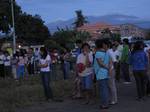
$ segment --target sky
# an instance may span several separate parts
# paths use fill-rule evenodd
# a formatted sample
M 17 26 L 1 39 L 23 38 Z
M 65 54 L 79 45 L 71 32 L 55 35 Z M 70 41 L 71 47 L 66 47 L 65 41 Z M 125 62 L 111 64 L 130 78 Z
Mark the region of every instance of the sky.
M 67 20 L 75 17 L 76 16 L 75 13 L 76 10 L 82 10 L 83 14 L 86 16 L 99 16 L 113 14 L 121 14 L 126 15 L 135 16 L 146 19 L 150 19 L 150 0 L 16 0 L 19 6 L 20 5 L 22 9 L 22 10 L 28 13 L 33 15 L 37 14 L 40 15 L 43 20 L 47 23 L 48 23 L 60 20 Z

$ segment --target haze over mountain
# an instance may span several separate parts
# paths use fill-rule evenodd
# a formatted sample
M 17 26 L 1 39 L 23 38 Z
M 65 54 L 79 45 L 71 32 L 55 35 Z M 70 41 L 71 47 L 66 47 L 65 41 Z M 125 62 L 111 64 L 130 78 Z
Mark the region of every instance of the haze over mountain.
M 87 16 L 86 18 L 89 23 L 89 24 L 94 23 L 101 22 L 110 24 L 114 25 L 118 25 L 128 23 L 136 25 L 139 27 L 146 29 L 150 28 L 150 20 L 143 19 L 135 16 L 124 15 L 118 14 L 113 14 L 113 15 L 97 16 Z M 75 18 L 70 19 L 65 21 L 61 20 L 47 24 L 48 27 L 51 33 L 55 32 L 55 30 L 56 32 L 58 27 L 61 28 L 67 28 L 65 27 L 72 28 L 73 26 L 73 24 L 72 24 L 75 20 Z

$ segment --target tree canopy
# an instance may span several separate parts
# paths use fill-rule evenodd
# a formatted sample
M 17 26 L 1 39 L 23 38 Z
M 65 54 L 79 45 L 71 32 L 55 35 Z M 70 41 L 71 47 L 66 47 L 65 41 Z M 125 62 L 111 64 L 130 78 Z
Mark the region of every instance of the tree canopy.
M 0 0 L 0 31 L 5 32 L 3 33 L 8 33 L 10 29 L 10 28 L 12 25 L 12 19 L 11 8 L 11 4 L 10 0 Z M 15 13 L 14 17 L 15 15 L 15 20 L 16 20 L 18 16 L 22 13 L 20 6 L 17 5 L 15 1 L 14 2 L 14 15 Z
M 42 20 L 40 16 L 37 15 L 33 16 L 29 14 L 22 12 L 21 7 L 16 4 L 15 0 L 14 1 L 14 6 L 15 24 L 17 40 L 23 40 L 30 44 L 33 43 L 37 44 L 37 43 L 41 44 L 42 43 L 51 36 L 50 35 L 48 28 L 44 25 L 44 21 Z M 0 31 L 1 31 L 7 34 L 10 30 L 12 25 L 11 5 L 10 0 L 0 0 Z

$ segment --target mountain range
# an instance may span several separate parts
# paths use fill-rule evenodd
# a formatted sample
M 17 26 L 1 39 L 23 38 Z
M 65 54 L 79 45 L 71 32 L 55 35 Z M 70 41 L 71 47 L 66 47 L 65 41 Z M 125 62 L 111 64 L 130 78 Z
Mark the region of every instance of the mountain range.
M 125 15 L 117 14 L 111 14 L 113 15 L 97 16 L 87 16 L 86 19 L 90 24 L 99 22 L 106 23 L 114 25 L 126 24 L 127 23 L 133 24 L 144 29 L 150 29 L 150 20 L 145 19 L 134 16 Z M 65 20 L 67 21 L 60 20 L 47 24 L 48 27 L 51 33 L 55 32 L 55 30 L 56 32 L 58 28 L 72 28 L 73 26 L 73 24 L 75 20 L 75 18 L 71 18 L 73 19 Z

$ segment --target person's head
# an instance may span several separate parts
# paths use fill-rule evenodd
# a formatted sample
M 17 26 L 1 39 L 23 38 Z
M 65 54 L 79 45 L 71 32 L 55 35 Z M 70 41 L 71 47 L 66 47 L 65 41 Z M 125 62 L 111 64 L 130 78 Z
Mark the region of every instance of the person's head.
M 6 50 L 4 54 L 6 55 L 4 56 L 9 56 L 9 52 L 7 51 Z
M 77 39 L 76 44 L 80 49 L 82 46 L 82 41 L 81 40 L 78 40 Z
M 85 52 L 89 52 L 90 51 L 90 47 L 88 43 L 84 43 L 82 46 L 82 48 L 83 54 Z
M 4 54 L 3 53 L 2 49 L 1 51 L 0 49 L 0 55 Z
M 38 48 L 34 49 L 37 51 L 38 51 Z
M 117 40 L 115 40 L 114 43 L 117 47 L 121 42 L 121 40 L 119 39 Z
M 129 44 L 129 40 L 125 38 L 124 40 L 123 38 L 123 43 L 124 45 L 128 45 Z
M 41 47 L 40 50 L 41 58 L 44 59 L 45 59 L 48 53 L 45 47 Z
M 115 51 L 116 51 L 117 47 L 114 43 L 112 46 L 112 50 Z
M 95 44 L 97 49 L 104 49 L 106 51 L 109 47 L 109 41 L 106 39 L 99 39 L 97 40 L 96 40 Z
M 135 43 L 133 49 L 134 52 L 139 50 L 143 50 L 144 46 L 144 43 L 142 41 L 138 41 L 136 42 Z

